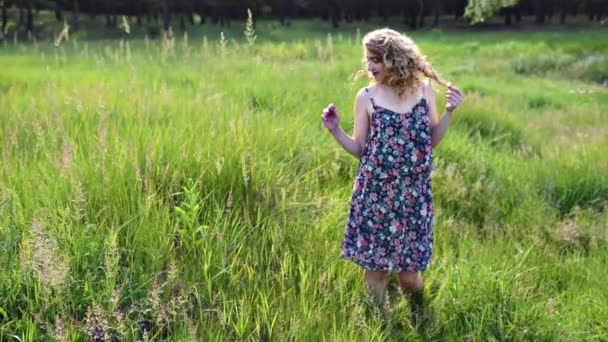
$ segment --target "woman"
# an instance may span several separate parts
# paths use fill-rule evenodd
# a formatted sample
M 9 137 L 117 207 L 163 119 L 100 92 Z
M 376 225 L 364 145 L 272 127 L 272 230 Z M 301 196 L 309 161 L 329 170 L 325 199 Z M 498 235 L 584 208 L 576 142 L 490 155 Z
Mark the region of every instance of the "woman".
M 430 265 L 433 248 L 433 209 L 431 185 L 431 173 L 433 169 L 432 150 L 439 143 L 446 132 L 453 112 L 461 102 L 463 97 L 459 89 L 447 83 L 434 71 L 412 39 L 391 29 L 379 29 L 366 34 L 363 41 L 366 68 L 359 73 L 369 73 L 371 80 L 370 85 L 361 89 L 356 95 L 353 137 L 349 136 L 341 129 L 339 113 L 333 103 L 324 109 L 322 117 L 325 126 L 344 149 L 360 160 L 357 176 L 353 190 L 349 215 L 342 244 L 341 258 L 353 261 L 364 269 L 366 284 L 377 303 L 384 307 L 389 272 L 397 273 L 400 286 L 416 313 L 422 304 L 423 283 L 422 272 Z M 442 116 L 438 118 L 432 81 L 447 87 L 446 98 L 446 108 Z

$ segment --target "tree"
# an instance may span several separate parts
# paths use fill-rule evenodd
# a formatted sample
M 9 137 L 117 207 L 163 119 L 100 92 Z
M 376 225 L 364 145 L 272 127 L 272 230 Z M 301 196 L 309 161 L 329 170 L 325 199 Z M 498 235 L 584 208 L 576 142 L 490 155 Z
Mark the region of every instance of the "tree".
M 535 23 L 540 25 L 544 24 L 545 21 L 547 5 L 548 5 L 546 0 L 535 0 Z
M 464 16 L 465 13 L 465 9 L 468 3 L 468 0 L 440 0 L 443 5 L 442 7 L 446 13 L 455 15 L 454 16 L 454 20 L 457 20 Z
M 7 9 L 9 5 L 7 0 L 3 0 L 5 1 L 1 1 L 2 22 L 0 30 L 0 38 L 4 38 L 7 33 L 8 17 L 7 13 Z
M 565 24 L 567 15 L 572 6 L 573 5 L 571 0 L 558 0 L 558 4 L 560 9 L 560 24 Z
M 484 22 L 488 18 L 492 16 L 497 13 L 501 9 L 507 7 L 511 7 L 516 6 L 519 0 L 470 0 L 467 5 L 465 11 L 465 17 L 469 18 L 473 24 Z
M 171 25 L 171 10 L 170 1 L 168 0 L 163 0 L 162 3 L 162 11 L 163 27 L 164 32 L 168 32 Z
M 442 5 L 441 0 L 432 0 L 430 1 L 431 13 L 434 18 L 433 23 L 433 27 L 437 27 L 439 24 L 439 20 L 441 13 L 441 9 Z
M 62 9 L 61 5 L 59 1 L 55 1 L 54 7 L 55 17 L 58 22 L 62 22 L 64 20 L 63 16 Z
M 333 29 L 334 28 L 338 28 L 342 16 L 341 7 L 338 0 L 330 0 L 329 3 L 329 16 L 331 20 Z
M 135 0 L 136 2 L 135 6 L 136 24 L 137 26 L 141 26 L 142 24 L 142 18 L 144 14 L 144 11 L 143 0 Z
M 418 27 L 423 27 L 425 23 L 424 22 L 425 14 L 424 1 L 422 0 L 416 0 L 416 3 L 418 12 L 419 20 Z
M 587 13 L 589 20 L 601 20 L 602 16 L 608 11 L 608 7 L 605 0 L 585 0 L 585 12 Z
M 402 8 L 403 12 L 403 20 L 404 24 L 407 24 L 410 29 L 414 30 L 423 25 L 424 23 L 424 6 L 422 0 L 409 0 L 404 3 Z
M 108 27 L 115 27 L 117 15 L 134 16 L 138 25 L 142 25 L 143 17 L 148 18 L 148 22 L 160 22 L 165 31 L 176 21 L 184 30 L 189 23 L 193 25 L 193 14 L 199 14 L 202 25 L 208 17 L 215 25 L 230 26 L 230 20 L 242 20 L 245 10 L 249 7 L 256 18 L 271 17 L 288 26 L 290 17 L 319 17 L 330 22 L 335 29 L 344 20 L 350 22 L 368 19 L 376 15 L 385 20 L 394 15 L 402 14 L 404 24 L 412 30 L 425 25 L 426 16 L 431 15 L 433 26 L 438 26 L 441 15 L 448 14 L 453 15 L 455 20 L 459 20 L 463 15 L 473 24 L 481 22 L 497 14 L 503 15 L 505 25 L 510 25 L 514 20 L 520 21 L 521 15 L 534 15 L 536 23 L 541 24 L 554 14 L 559 17 L 559 22 L 564 24 L 568 15 L 576 15 L 579 11 L 587 14 L 591 20 L 599 20 L 605 16 L 608 11 L 608 0 L 361 0 L 0 0 L 0 12 L 1 20 L 0 35 L 6 35 L 8 29 L 8 9 L 14 6 L 18 15 L 18 29 L 32 33 L 36 22 L 34 18 L 39 10 L 48 10 L 59 21 L 66 19 L 66 11 L 72 13 L 70 20 L 72 29 L 77 30 L 81 22 L 82 14 L 88 14 L 93 19 L 98 15 L 105 15 Z
M 79 7 L 79 0 L 73 0 L 72 7 L 72 30 L 77 31 L 80 29 L 80 25 L 79 12 L 80 12 Z
M 25 5 L 27 10 L 26 19 L 26 29 L 28 36 L 30 39 L 34 31 L 34 9 L 33 5 L 32 0 L 25 0 Z

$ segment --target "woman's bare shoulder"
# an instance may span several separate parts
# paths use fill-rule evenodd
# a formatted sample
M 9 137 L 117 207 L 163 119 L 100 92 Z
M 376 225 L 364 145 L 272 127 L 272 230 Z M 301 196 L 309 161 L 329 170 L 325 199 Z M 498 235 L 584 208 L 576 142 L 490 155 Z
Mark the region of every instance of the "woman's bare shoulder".
M 369 115 L 373 112 L 372 99 L 372 91 L 371 87 L 373 87 L 373 85 L 369 85 L 371 86 L 362 87 L 357 93 L 355 101 L 357 106 L 361 108 L 365 108 L 365 112 Z
M 359 90 L 356 95 L 356 98 L 359 99 L 365 98 L 367 99 L 371 97 L 374 90 L 375 85 L 368 85 L 370 86 L 365 86 L 359 89 Z

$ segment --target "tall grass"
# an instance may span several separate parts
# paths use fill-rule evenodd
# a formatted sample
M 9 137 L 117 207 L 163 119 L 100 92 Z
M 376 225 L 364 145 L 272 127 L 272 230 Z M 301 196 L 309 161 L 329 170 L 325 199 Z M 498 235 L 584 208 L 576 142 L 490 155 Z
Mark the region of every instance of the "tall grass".
M 10 45 L 0 57 L 0 64 L 12 66 L 0 73 L 0 145 L 0 242 L 3 271 L 0 276 L 0 339 L 185 340 L 357 340 L 414 339 L 583 340 L 608 338 L 605 283 L 608 183 L 606 104 L 607 90 L 592 78 L 549 71 L 548 46 L 560 44 L 575 63 L 585 64 L 584 54 L 607 55 L 595 42 L 606 32 L 540 34 L 423 32 L 413 35 L 438 69 L 468 95 L 445 139 L 434 152 L 437 168 L 433 180 L 436 214 L 436 241 L 433 265 L 425 274 L 431 322 L 419 331 L 409 324 L 407 306 L 392 281 L 390 296 L 393 318 L 387 322 L 367 312 L 361 270 L 337 258 L 357 163 L 330 138 L 319 123 L 319 111 L 329 102 L 337 103 L 345 130 L 352 128 L 352 100 L 363 81 L 353 83 L 350 77 L 360 64 L 359 32 L 322 33 L 291 27 L 301 39 L 278 41 L 274 38 L 288 32 L 256 22 L 255 41 L 228 31 L 208 36 L 201 32 L 155 40 L 88 41 Z

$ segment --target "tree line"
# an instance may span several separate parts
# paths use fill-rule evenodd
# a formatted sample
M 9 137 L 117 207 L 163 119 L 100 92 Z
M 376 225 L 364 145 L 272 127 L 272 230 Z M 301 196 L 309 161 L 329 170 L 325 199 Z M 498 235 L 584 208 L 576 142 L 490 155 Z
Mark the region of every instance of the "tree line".
M 565 24 L 568 16 L 584 14 L 591 20 L 602 20 L 608 13 L 608 0 L 0 0 L 0 8 L 2 25 L 0 33 L 6 36 L 9 20 L 8 13 L 11 8 L 16 10 L 16 28 L 31 32 L 35 29 L 35 17 L 41 10 L 54 11 L 56 20 L 69 22 L 71 30 L 79 30 L 82 15 L 104 16 L 107 26 L 117 26 L 117 16 L 128 16 L 133 18 L 136 25 L 153 22 L 167 30 L 174 25 L 179 25 L 183 30 L 188 25 L 198 24 L 210 23 L 229 27 L 231 20 L 242 20 L 246 9 L 250 9 L 256 18 L 275 18 L 283 25 L 289 25 L 292 18 L 322 18 L 330 22 L 335 29 L 343 22 L 366 21 L 375 16 L 386 19 L 390 16 L 401 16 L 405 25 L 412 29 L 428 26 L 437 26 L 441 16 L 453 16 L 454 20 L 465 18 L 471 24 L 482 22 L 488 18 L 498 15 L 503 16 L 505 26 L 521 20 L 522 16 L 533 16 L 537 24 L 541 25 L 548 19 L 558 15 L 560 24 Z

